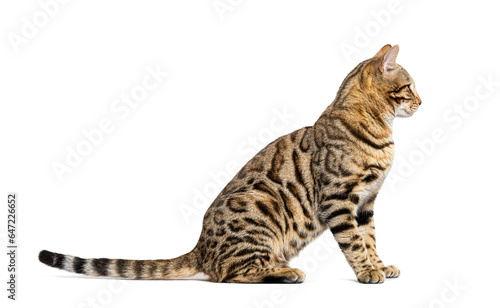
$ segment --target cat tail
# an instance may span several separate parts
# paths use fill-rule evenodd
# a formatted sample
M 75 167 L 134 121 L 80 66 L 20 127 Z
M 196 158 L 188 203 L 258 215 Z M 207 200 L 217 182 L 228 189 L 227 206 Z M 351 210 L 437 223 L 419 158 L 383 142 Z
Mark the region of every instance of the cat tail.
M 166 279 L 187 278 L 195 275 L 200 272 L 196 256 L 195 250 L 173 259 L 157 260 L 131 260 L 119 259 L 93 258 L 85 259 L 73 256 L 50 252 L 51 251 L 43 250 L 39 254 L 39 260 L 46 265 L 71 272 L 93 276 L 135 279 Z

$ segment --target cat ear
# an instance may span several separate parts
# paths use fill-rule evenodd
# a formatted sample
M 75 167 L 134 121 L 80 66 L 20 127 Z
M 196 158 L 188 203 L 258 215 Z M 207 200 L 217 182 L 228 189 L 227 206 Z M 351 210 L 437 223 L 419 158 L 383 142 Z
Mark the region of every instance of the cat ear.
M 398 45 L 394 45 L 393 47 L 388 50 L 384 56 L 380 69 L 383 74 L 387 76 L 396 68 L 396 59 L 399 51 L 399 47 Z
M 392 46 L 389 44 L 387 44 L 381 48 L 376 54 L 374 57 L 375 58 L 382 58 Z

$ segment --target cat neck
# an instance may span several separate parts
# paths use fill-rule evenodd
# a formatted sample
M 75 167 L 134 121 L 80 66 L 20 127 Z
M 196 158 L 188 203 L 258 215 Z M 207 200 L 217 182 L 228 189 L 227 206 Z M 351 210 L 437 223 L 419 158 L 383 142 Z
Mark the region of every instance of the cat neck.
M 382 139 L 391 139 L 393 122 L 395 117 L 395 110 L 385 100 L 385 99 L 376 93 L 366 93 L 358 89 L 350 89 L 342 95 L 338 94 L 336 98 L 328 108 L 324 112 L 322 116 L 330 119 L 339 118 L 345 119 L 354 125 L 358 124 L 362 126 L 373 134 L 378 136 Z

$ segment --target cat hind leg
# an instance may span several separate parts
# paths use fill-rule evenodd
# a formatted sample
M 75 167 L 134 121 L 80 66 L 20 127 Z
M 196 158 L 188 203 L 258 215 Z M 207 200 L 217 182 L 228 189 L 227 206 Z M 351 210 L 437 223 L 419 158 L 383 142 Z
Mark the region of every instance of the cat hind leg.
M 305 279 L 305 274 L 301 270 L 293 268 L 250 268 L 237 275 L 235 275 L 224 280 L 224 282 L 237 283 L 302 283 Z

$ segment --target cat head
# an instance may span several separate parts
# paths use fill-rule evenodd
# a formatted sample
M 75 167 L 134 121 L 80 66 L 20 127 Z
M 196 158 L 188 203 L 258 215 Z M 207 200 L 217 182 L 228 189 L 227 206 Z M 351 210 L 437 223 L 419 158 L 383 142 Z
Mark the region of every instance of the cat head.
M 396 63 L 396 58 L 399 51 L 399 45 L 392 46 L 388 44 L 383 47 L 377 53 L 370 61 L 368 68 L 369 72 L 363 76 L 370 76 L 372 88 L 390 104 L 391 108 L 394 112 L 396 117 L 408 117 L 414 114 L 422 102 L 416 90 L 414 80 L 403 67 Z

